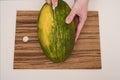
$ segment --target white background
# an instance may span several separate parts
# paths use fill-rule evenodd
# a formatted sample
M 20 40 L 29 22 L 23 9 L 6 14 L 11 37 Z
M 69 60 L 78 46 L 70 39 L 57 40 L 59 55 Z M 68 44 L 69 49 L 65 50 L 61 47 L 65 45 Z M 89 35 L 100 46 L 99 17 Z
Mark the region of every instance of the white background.
M 101 51 L 102 65 L 102 69 L 98 70 L 79 69 L 75 70 L 51 70 L 31 69 L 15 70 L 13 69 L 14 49 L 15 34 L 16 20 L 16 10 L 39 10 L 45 1 L 46 0 L 4 0 L 0 1 L 0 63 L 0 72 L 1 72 L 0 76 L 0 80 L 120 80 L 120 0 L 89 0 L 89 10 L 95 10 L 99 11 L 99 19 L 100 31 Z M 71 7 L 73 3 L 73 0 L 65 0 Z

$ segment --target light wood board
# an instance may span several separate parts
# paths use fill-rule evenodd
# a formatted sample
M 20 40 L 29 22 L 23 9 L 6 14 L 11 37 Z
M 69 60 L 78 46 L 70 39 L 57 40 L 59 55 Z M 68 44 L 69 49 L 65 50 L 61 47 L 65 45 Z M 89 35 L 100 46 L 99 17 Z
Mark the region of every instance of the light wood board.
M 37 23 L 38 11 L 17 11 L 16 18 L 16 30 L 15 43 L 14 60 L 14 69 L 101 69 L 101 58 L 100 45 L 99 28 L 99 23 L 98 12 L 96 11 L 89 11 L 88 13 L 88 17 L 86 22 L 82 30 L 78 40 L 75 45 L 71 55 L 65 62 L 61 63 L 54 63 L 47 58 L 44 54 L 42 50 L 38 41 L 37 30 Z M 24 36 L 28 36 L 29 37 L 29 41 L 25 43 L 22 40 Z

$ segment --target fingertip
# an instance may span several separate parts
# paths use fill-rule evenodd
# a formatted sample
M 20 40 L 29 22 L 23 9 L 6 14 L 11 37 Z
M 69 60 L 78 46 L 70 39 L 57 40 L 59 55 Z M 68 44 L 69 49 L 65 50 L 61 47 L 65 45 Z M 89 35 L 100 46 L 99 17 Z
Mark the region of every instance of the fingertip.
M 78 37 L 76 35 L 75 42 L 76 44 Z
M 68 25 L 69 23 L 69 18 L 67 17 L 65 21 Z
M 58 5 L 58 1 L 56 0 L 55 3 L 55 7 L 59 6 Z
M 71 23 L 72 19 L 73 20 L 75 16 L 74 10 L 72 10 L 67 17 L 65 22 L 68 24 Z
M 58 4 L 58 0 L 52 0 L 52 3 L 54 7 L 57 7 Z

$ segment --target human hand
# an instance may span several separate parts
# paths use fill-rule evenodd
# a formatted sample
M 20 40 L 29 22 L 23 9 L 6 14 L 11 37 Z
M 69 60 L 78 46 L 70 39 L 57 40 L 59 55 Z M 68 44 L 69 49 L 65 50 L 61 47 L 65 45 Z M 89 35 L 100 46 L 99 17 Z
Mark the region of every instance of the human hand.
M 66 23 L 69 24 L 77 14 L 78 19 L 77 23 L 78 21 L 76 34 L 75 42 L 76 42 L 79 36 L 81 30 L 86 20 L 87 16 L 88 2 L 90 0 L 75 0 L 71 11 L 69 15 L 68 15 L 66 19 Z
M 56 7 L 58 4 L 58 0 L 47 0 L 45 1 L 49 4 L 51 4 Z

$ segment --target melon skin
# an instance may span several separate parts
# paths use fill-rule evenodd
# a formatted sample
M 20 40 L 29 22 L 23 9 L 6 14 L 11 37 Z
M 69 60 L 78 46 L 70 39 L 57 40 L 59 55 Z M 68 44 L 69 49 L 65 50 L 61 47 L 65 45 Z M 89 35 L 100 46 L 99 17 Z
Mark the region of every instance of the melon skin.
M 66 17 L 67 17 L 71 10 L 67 3 L 61 0 L 58 0 L 59 5 L 55 8 L 55 15 L 54 13 L 54 12 L 51 5 L 46 3 L 44 4 L 39 13 L 38 20 L 38 36 L 41 47 L 44 53 L 51 61 L 59 63 L 60 62 L 62 62 L 66 60 L 70 55 L 73 49 L 75 40 L 75 25 L 73 20 L 70 24 L 66 24 L 65 21 Z M 56 16 L 55 18 L 54 15 Z

